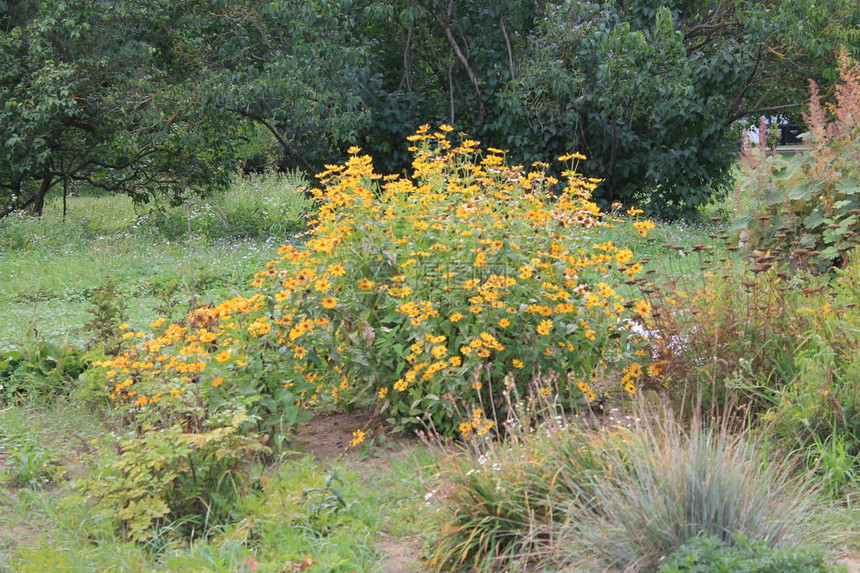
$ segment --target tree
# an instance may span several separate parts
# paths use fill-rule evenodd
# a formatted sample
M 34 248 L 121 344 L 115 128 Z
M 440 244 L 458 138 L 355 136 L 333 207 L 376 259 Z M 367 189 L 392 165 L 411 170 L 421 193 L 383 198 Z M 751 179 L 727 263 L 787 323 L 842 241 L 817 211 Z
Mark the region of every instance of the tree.
M 231 118 L 216 107 L 205 105 L 207 95 L 200 90 L 197 42 L 204 36 L 197 22 L 203 4 L 191 1 L 173 2 L 63 0 L 56 2 L 33 2 L 3 13 L 4 32 L 0 40 L 0 184 L 0 218 L 22 207 L 40 215 L 47 193 L 55 187 L 83 184 L 106 191 L 126 193 L 141 202 L 162 195 L 177 203 L 190 192 L 204 193 L 226 183 L 233 167 Z
M 210 72 L 206 86 L 216 106 L 236 115 L 236 121 L 251 121 L 263 127 L 273 138 L 283 163 L 289 167 L 312 171 L 331 161 L 357 140 L 371 117 L 363 94 L 376 81 L 370 68 L 367 46 L 356 37 L 350 3 L 343 0 L 284 1 L 250 1 L 229 3 L 226 14 L 219 20 L 212 19 L 218 30 L 218 41 L 210 44 L 207 62 Z
M 558 153 L 571 149 L 582 150 L 590 159 L 581 167 L 590 175 L 605 179 L 600 191 L 604 200 L 643 204 L 651 211 L 662 215 L 694 217 L 698 208 L 728 181 L 728 170 L 738 144 L 733 122 L 762 113 L 800 111 L 807 77 L 835 78 L 830 66 L 839 43 L 852 40 L 856 50 L 860 18 L 854 1 L 832 0 L 826 12 L 807 0 L 760 1 L 756 0 L 635 0 L 624 2 L 571 0 L 547 6 L 518 86 L 527 118 L 540 127 L 541 139 Z

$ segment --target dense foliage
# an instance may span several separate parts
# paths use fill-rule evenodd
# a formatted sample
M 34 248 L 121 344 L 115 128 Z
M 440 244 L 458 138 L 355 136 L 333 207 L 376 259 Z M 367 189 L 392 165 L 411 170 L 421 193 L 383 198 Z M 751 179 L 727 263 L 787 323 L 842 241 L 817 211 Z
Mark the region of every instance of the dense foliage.
M 736 192 L 754 203 L 750 209 L 735 215 L 734 226 L 740 242 L 749 253 L 767 253 L 775 259 L 789 264 L 796 269 L 822 272 L 834 266 L 843 266 L 854 248 L 860 243 L 860 66 L 843 50 L 840 59 L 839 78 L 833 103 L 823 104 L 817 84 L 811 80 L 812 94 L 808 113 L 804 116 L 810 128 L 806 141 L 813 149 L 809 154 L 787 157 L 769 156 L 763 143 L 745 146 L 741 175 L 738 180 Z
M 625 3 L 573 0 L 566 2 L 455 0 L 318 0 L 313 2 L 185 0 L 175 3 L 128 1 L 116 3 L 66 1 L 2 4 L 0 48 L 0 142 L 0 215 L 27 206 L 40 213 L 45 194 L 58 185 L 71 192 L 80 184 L 128 194 L 142 200 L 161 193 L 175 200 L 225 184 L 227 171 L 241 158 L 249 168 L 271 164 L 314 171 L 341 155 L 349 142 L 359 141 L 389 173 L 409 164 L 403 138 L 427 120 L 460 126 L 494 147 L 514 149 L 514 160 L 526 163 L 577 148 L 588 154 L 583 173 L 606 180 L 596 199 L 640 204 L 665 216 L 692 216 L 724 182 L 736 136 L 731 123 L 757 113 L 798 110 L 807 76 L 827 87 L 836 76 L 828 63 L 840 44 L 857 47 L 858 14 L 852 1 L 834 0 L 825 13 L 806 0 L 714 2 L 649 1 Z

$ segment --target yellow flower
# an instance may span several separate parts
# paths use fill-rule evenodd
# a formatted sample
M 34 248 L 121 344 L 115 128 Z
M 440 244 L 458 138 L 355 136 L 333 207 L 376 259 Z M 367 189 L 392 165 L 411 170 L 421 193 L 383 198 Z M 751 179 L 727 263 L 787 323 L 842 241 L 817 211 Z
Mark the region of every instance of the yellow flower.
M 510 325 L 510 321 L 506 318 L 502 318 L 498 321 L 498 325 L 502 328 L 506 328 Z
M 357 281 L 357 287 L 361 290 L 369 290 L 373 289 L 376 283 L 368 278 L 362 278 Z
M 446 124 L 443 124 L 439 126 L 439 130 L 445 132 L 450 132 L 454 130 L 455 129 L 451 126 Z
M 431 354 L 436 358 L 440 358 L 447 353 L 447 348 L 443 345 L 434 346 L 431 350 Z
M 362 149 L 356 146 L 352 146 L 347 149 L 347 153 L 350 155 L 354 155 L 359 154 L 361 150 Z
M 224 381 L 222 377 L 217 377 L 212 380 L 211 385 L 214 387 L 219 387 L 223 382 Z
M 388 392 L 388 387 L 384 387 L 379 390 L 377 395 L 379 399 L 383 399 L 387 396 Z
M 362 443 L 366 439 L 366 435 L 364 431 L 359 429 L 353 432 L 352 437 L 353 435 L 350 445 L 353 447 L 357 446 Z
M 129 325 L 125 323 L 121 324 L 117 327 L 121 330 L 125 330 L 129 328 Z
M 152 328 L 159 328 L 164 322 L 164 318 L 159 318 L 148 326 Z
M 583 154 L 576 152 L 567 154 L 558 157 L 558 161 L 564 162 L 573 159 L 581 160 L 585 160 L 587 158 Z
M 542 335 L 548 335 L 550 331 L 553 327 L 552 321 L 548 320 L 544 320 L 539 323 L 537 328 L 537 332 Z
M 318 279 L 314 284 L 314 288 L 319 292 L 327 292 L 331 288 L 331 284 L 328 280 L 324 279 Z
M 393 386 L 396 391 L 401 392 L 405 391 L 408 385 L 408 383 L 402 378 L 396 381 Z
M 456 322 L 460 321 L 463 317 L 463 314 L 458 312 L 454 312 L 448 319 L 452 322 Z
M 650 318 L 652 308 L 651 304 L 647 301 L 640 299 L 637 303 L 633 311 L 645 318 Z
M 219 362 L 224 362 L 230 359 L 232 356 L 231 352 L 229 350 L 225 350 L 215 355 L 215 360 Z
M 550 388 L 546 387 L 540 387 L 539 390 L 541 394 L 548 397 L 549 395 L 550 397 L 551 392 Z
M 337 301 L 335 298 L 331 297 L 326 297 L 324 298 L 323 298 L 321 303 L 324 308 L 328 309 L 332 309 L 336 307 L 337 305 Z
M 517 359 L 513 359 L 512 362 L 513 366 L 518 369 L 522 369 L 524 367 L 524 363 L 521 360 Z
M 449 361 L 451 365 L 452 366 L 456 367 L 461 365 L 462 363 L 462 358 L 459 356 L 453 356 L 455 357 L 451 357 Z

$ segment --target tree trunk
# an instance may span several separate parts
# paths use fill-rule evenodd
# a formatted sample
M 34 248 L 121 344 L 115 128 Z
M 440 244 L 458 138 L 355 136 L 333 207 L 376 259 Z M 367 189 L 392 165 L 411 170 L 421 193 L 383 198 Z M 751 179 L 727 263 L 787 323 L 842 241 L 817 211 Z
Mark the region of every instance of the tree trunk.
M 43 176 L 41 184 L 32 204 L 31 203 L 30 210 L 31 214 L 35 216 L 41 217 L 43 213 L 45 201 L 45 198 L 52 185 L 52 176 L 51 172 L 46 170 Z

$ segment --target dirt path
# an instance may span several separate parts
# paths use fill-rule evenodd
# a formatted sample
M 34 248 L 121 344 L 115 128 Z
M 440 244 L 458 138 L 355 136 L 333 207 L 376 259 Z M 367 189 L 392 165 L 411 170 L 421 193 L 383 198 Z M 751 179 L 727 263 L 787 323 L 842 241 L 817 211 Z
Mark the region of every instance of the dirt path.
M 357 429 L 366 429 L 375 425 L 368 412 L 361 411 L 346 413 L 322 413 L 301 424 L 298 434 L 293 443 L 299 450 L 312 454 L 317 461 L 323 463 L 335 460 L 347 463 L 350 470 L 355 471 L 365 483 L 372 484 L 375 474 L 385 467 L 404 462 L 414 451 L 418 444 L 416 440 L 401 439 L 390 443 L 371 456 L 362 456 L 356 448 L 349 448 L 353 432 Z M 421 545 L 418 539 L 400 538 L 388 535 L 381 538 L 376 545 L 383 557 L 379 565 L 382 573 L 419 573 L 425 570 L 420 559 Z
M 844 557 L 839 559 L 838 562 L 846 566 L 847 566 L 848 573 L 860 573 L 860 556 L 856 556 L 854 557 Z

